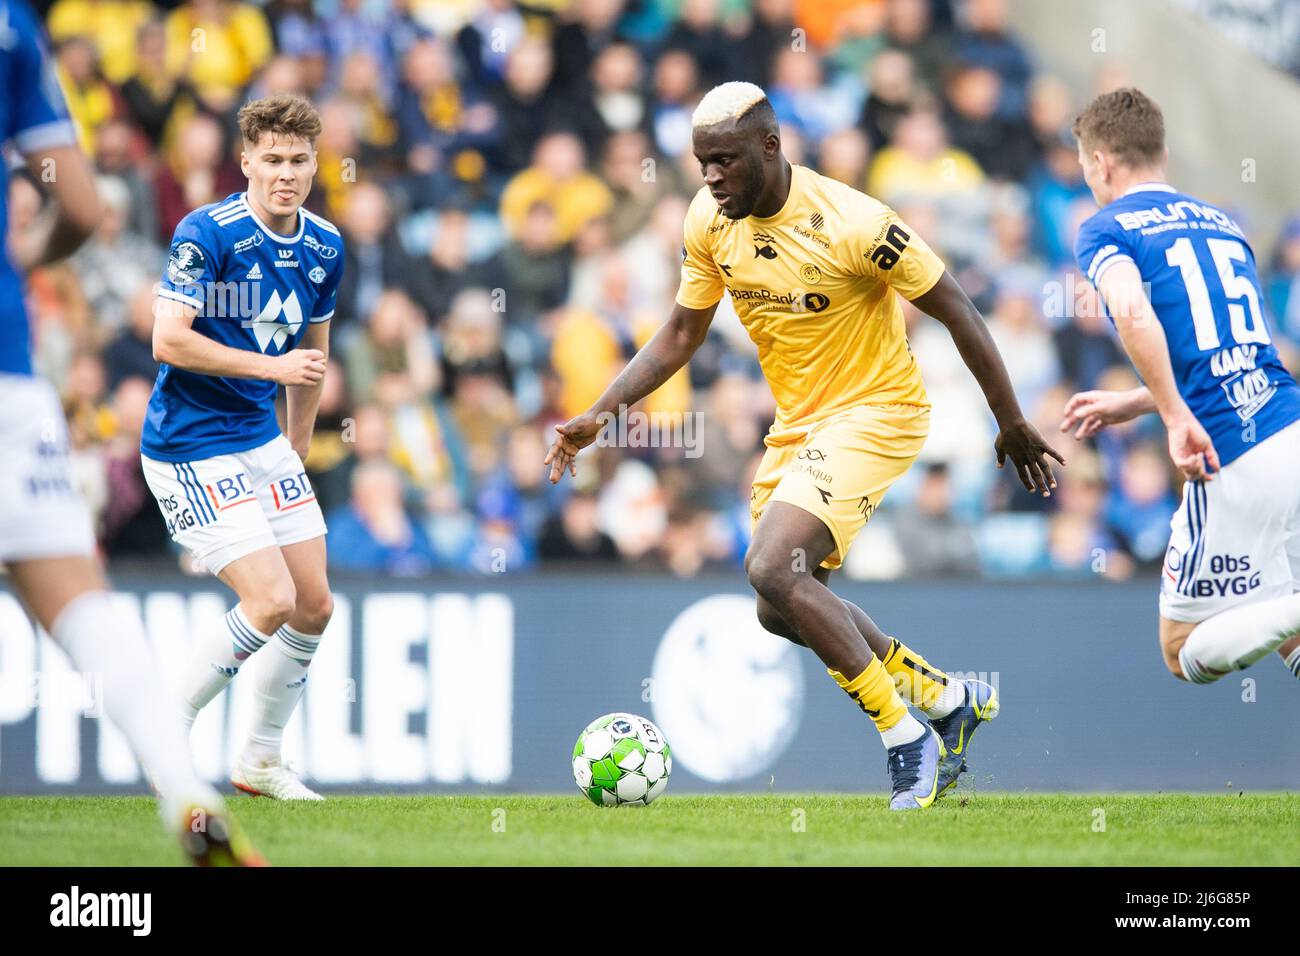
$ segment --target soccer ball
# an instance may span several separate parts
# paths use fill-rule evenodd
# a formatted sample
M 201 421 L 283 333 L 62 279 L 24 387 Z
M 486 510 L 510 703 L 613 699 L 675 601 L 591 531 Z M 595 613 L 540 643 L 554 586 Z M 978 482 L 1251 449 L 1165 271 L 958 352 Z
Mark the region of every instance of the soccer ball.
M 579 737 L 573 749 L 572 767 L 577 787 L 597 806 L 642 806 L 650 803 L 666 789 L 672 766 L 671 751 L 658 728 L 648 719 L 625 713 L 613 713 L 598 718 L 587 726 Z

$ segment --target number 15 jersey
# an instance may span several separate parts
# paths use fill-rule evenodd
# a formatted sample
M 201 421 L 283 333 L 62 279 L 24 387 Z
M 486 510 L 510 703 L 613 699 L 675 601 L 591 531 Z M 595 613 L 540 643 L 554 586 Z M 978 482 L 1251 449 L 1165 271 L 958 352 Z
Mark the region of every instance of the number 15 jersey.
M 1137 185 L 1087 220 L 1080 229 L 1075 250 L 1079 267 L 1095 287 L 1108 268 L 1121 261 L 1136 264 L 1168 343 L 1172 369 L 1180 393 L 1211 438 L 1223 466 L 1254 446 L 1300 418 L 1300 387 L 1281 363 L 1264 316 L 1254 254 L 1238 224 L 1220 209 L 1179 192 L 1163 182 Z

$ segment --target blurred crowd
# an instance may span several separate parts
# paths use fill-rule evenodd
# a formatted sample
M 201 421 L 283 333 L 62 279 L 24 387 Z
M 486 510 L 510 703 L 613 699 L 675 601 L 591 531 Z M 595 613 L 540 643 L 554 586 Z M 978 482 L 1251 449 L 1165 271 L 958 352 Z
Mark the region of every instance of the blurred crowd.
M 309 206 L 337 223 L 347 239 L 346 271 L 332 330 L 332 352 L 308 468 L 329 524 L 333 568 L 409 576 L 445 569 L 492 573 L 579 562 L 691 573 L 739 566 L 748 540 L 748 488 L 774 408 L 752 346 L 725 298 L 708 339 L 690 366 L 647 401 L 647 411 L 702 413 L 699 458 L 676 448 L 593 448 L 579 457 L 578 476 L 552 487 L 541 464 L 556 424 L 583 410 L 668 315 L 677 285 L 683 214 L 702 177 L 690 151 L 690 114 L 703 91 L 728 78 L 765 86 L 781 121 L 785 155 L 887 201 L 937 249 L 987 318 L 1025 410 L 1068 457 L 1058 494 L 1039 500 L 993 467 L 994 421 L 943 327 L 908 308 L 909 336 L 934 406 L 932 433 L 920 463 L 894 488 L 860 538 L 844 570 L 852 576 L 1094 574 L 1122 577 L 1161 559 L 1179 490 L 1153 416 L 1080 444 L 1056 430 L 1071 391 L 1136 385 L 1092 291 L 1074 269 L 1071 252 L 1077 225 L 1094 211 L 1067 128 L 1082 102 L 1063 81 L 1040 68 L 1009 22 L 1005 0 L 406 0 L 273 0 L 265 5 L 232 1 L 58 0 L 44 10 L 68 104 L 96 166 L 106 213 L 99 233 L 69 262 L 34 273 L 30 282 L 38 367 L 61 390 L 72 427 L 79 479 L 96 513 L 101 544 L 111 560 L 178 560 L 141 476 L 137 444 L 153 378 L 151 299 L 174 227 L 187 211 L 242 189 L 234 113 L 245 99 L 284 90 L 310 94 L 323 116 L 318 175 Z M 1277 338 L 1300 342 L 1300 219 L 1293 220 L 1261 269 Z M 40 213 L 34 184 L 16 177 L 11 196 L 15 231 Z M 1113 70 L 1098 79 L 1099 90 L 1124 81 Z

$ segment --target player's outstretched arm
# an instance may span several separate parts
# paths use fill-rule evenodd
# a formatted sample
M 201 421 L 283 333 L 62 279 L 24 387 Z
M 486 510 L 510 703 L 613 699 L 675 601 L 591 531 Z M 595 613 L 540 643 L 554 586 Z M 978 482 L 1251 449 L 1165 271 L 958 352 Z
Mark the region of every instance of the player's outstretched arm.
M 1124 348 L 1144 382 L 1168 432 L 1170 456 L 1188 480 L 1210 480 L 1219 467 L 1218 455 L 1208 434 L 1194 416 L 1178 390 L 1163 329 L 1143 288 L 1141 273 L 1133 263 L 1125 261 L 1109 265 L 1098 279 L 1098 289 L 1112 317 Z
M 947 270 L 930 290 L 911 300 L 919 309 L 942 323 L 949 331 L 965 363 L 977 380 L 996 419 L 1000 430 L 995 445 L 998 468 L 1002 467 L 1008 458 L 1014 463 L 1017 475 L 1028 491 L 1048 496 L 1056 484 L 1048 456 L 1065 465 L 1065 459 L 1050 446 L 1025 418 L 1018 404 L 1007 372 L 982 316 L 951 274 Z
M 716 309 L 716 303 L 704 309 L 691 309 L 675 303 L 669 319 L 639 351 L 589 410 L 556 428 L 558 435 L 543 462 L 550 467 L 550 482 L 557 483 L 567 469 L 576 477 L 575 459 L 579 450 L 594 441 L 603 426 L 602 415 L 616 416 L 621 408 L 631 407 L 661 386 L 686 363 L 703 342 Z
M 162 297 L 156 297 L 154 303 L 153 353 L 155 360 L 189 371 L 208 375 L 274 381 L 287 386 L 318 385 L 323 379 L 325 371 L 325 356 L 321 350 L 298 348 L 276 357 L 223 345 L 191 328 L 198 311 L 195 307 Z
M 1068 401 L 1064 411 L 1060 430 L 1067 433 L 1075 428 L 1074 437 L 1079 440 L 1092 437 L 1109 425 L 1122 423 L 1157 410 L 1153 396 L 1144 385 L 1134 389 L 1124 391 L 1092 390 L 1076 393 Z
M 324 381 L 323 376 L 313 384 L 291 384 L 286 387 L 286 418 L 287 436 L 293 448 L 303 460 L 307 457 Z M 329 350 L 329 321 L 310 323 L 301 340 L 299 349 L 306 352 L 320 352 L 322 364 L 328 360 Z
M 101 209 L 94 182 L 94 175 L 89 162 L 75 144 L 36 150 L 26 155 L 27 168 L 37 183 L 42 183 L 54 201 L 54 214 L 37 228 L 14 238 L 13 250 L 18 267 L 29 270 L 72 255 L 94 232 L 100 221 Z

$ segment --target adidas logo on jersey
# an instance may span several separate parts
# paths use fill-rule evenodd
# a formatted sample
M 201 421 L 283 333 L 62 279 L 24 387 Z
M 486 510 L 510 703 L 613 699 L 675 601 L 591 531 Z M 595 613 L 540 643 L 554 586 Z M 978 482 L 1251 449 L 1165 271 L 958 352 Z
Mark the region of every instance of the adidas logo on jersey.
M 264 277 L 260 268 L 260 263 L 255 263 L 246 276 L 247 279 L 260 279 Z

